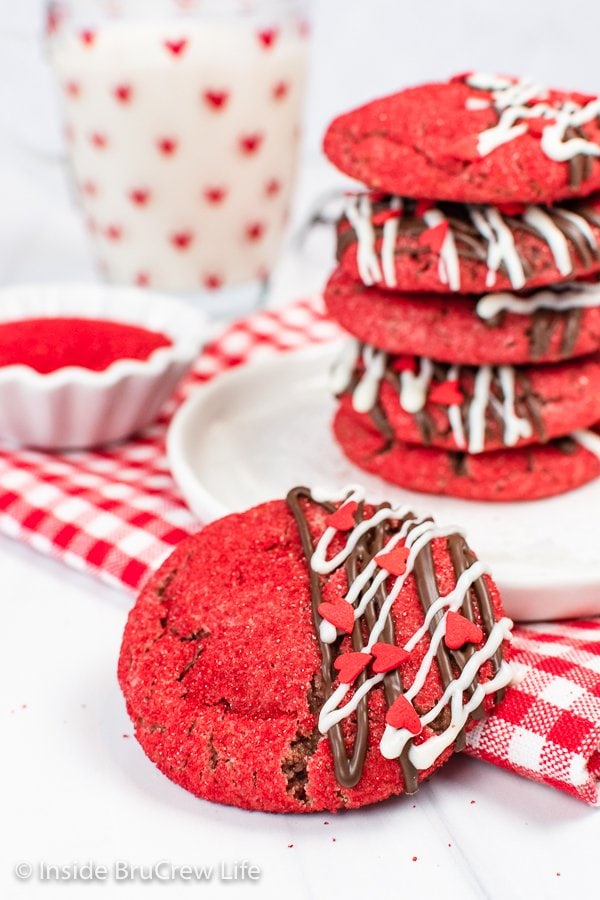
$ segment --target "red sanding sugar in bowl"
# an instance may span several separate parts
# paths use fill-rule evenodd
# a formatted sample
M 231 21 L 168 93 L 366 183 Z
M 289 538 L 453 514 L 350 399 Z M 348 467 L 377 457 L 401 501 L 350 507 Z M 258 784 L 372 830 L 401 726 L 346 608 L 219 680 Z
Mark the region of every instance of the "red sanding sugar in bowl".
M 67 317 L 45 318 L 26 319 L 0 323 L 0 367 L 15 365 L 29 366 L 43 375 L 68 366 L 76 366 L 95 371 L 102 371 L 118 360 L 127 359 L 147 360 L 157 348 L 172 346 L 172 341 L 165 334 L 134 325 L 107 320 Z

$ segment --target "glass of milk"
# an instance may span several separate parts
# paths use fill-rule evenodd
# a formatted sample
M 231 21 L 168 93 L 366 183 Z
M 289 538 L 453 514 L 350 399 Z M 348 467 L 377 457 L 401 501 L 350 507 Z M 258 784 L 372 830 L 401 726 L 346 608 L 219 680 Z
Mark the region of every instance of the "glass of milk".
M 67 142 L 73 175 L 102 273 L 110 282 L 139 285 L 199 298 L 202 306 L 219 315 L 250 307 L 257 302 L 278 259 L 287 220 L 298 154 L 308 43 L 307 0 L 66 0 L 49 4 L 48 23 L 51 52 L 63 99 Z

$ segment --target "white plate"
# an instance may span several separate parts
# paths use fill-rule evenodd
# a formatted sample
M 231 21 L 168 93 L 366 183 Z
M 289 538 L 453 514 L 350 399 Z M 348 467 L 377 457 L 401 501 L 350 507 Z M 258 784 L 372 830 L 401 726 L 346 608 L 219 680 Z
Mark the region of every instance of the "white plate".
M 338 487 L 357 481 L 366 486 L 372 499 L 409 503 L 419 512 L 432 512 L 440 522 L 460 524 L 466 531 L 471 544 L 501 587 L 508 614 L 519 620 L 547 619 L 600 614 L 600 480 L 559 497 L 527 503 L 488 503 L 468 501 L 406 491 L 367 474 L 348 463 L 330 434 L 335 403 L 328 388 L 328 370 L 339 348 L 337 343 L 287 353 L 224 374 L 195 392 L 177 413 L 168 434 L 168 455 L 174 477 L 193 511 L 205 522 L 266 500 L 284 496 L 292 485 L 301 484 Z

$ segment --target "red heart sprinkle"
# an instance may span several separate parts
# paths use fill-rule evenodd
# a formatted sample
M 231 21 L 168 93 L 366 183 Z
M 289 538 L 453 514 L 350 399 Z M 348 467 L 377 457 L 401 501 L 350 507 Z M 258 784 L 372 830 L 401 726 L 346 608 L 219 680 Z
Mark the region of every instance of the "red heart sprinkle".
M 457 406 L 461 405 L 464 399 L 463 395 L 459 387 L 458 381 L 454 380 L 448 380 L 433 386 L 429 393 L 429 401 L 435 403 L 447 406 Z
M 278 37 L 279 32 L 278 29 L 273 28 L 269 29 L 265 29 L 257 33 L 257 37 L 262 46 L 266 49 L 273 47 Z
M 94 147 L 98 149 L 102 149 L 106 148 L 108 142 L 107 137 L 103 134 L 96 132 L 90 135 L 90 140 Z
M 71 97 L 76 98 L 80 96 L 80 84 L 74 81 L 70 81 L 66 83 L 65 88 L 66 93 Z
M 172 138 L 165 137 L 158 139 L 157 144 L 159 150 L 163 155 L 168 156 L 173 155 L 177 149 L 178 145 L 178 141 Z
M 383 225 L 388 221 L 392 219 L 398 219 L 402 217 L 402 209 L 395 210 L 391 209 L 386 210 L 382 210 L 376 213 L 372 217 L 372 223 L 377 226 Z
M 177 57 L 181 56 L 186 49 L 188 45 L 188 40 L 184 38 L 177 40 L 165 40 L 164 43 L 165 48 L 174 56 Z
M 122 230 L 120 226 L 114 225 L 109 225 L 106 229 L 105 233 L 108 239 L 114 241 L 119 241 L 122 237 Z
M 216 274 L 208 274 L 204 276 L 202 283 L 204 287 L 209 290 L 218 290 L 222 286 L 223 282 L 222 278 Z
M 132 189 L 129 194 L 129 200 L 136 205 L 142 206 L 146 205 L 149 200 L 150 196 L 150 192 L 145 189 Z
M 410 371 L 414 374 L 417 374 L 419 367 L 418 362 L 416 357 L 408 355 L 402 355 L 402 354 L 393 358 L 391 366 L 393 371 L 398 372 Z
M 386 717 L 386 723 L 392 727 L 398 729 L 406 729 L 414 735 L 418 735 L 422 730 L 422 726 L 419 717 L 411 703 L 401 694 L 393 703 L 388 710 Z
M 223 110 L 229 99 L 229 93 L 226 91 L 221 91 L 208 89 L 203 92 L 203 99 L 207 105 L 215 110 Z
M 122 84 L 116 86 L 113 90 L 113 95 L 117 101 L 123 103 L 127 103 L 131 100 L 132 94 L 132 87 L 127 84 Z
M 96 36 L 95 32 L 91 30 L 85 30 L 80 33 L 80 38 L 83 43 L 88 47 L 92 46 L 95 40 Z
M 466 71 L 461 73 L 460 73 L 453 76 L 449 79 L 449 83 L 461 83 L 466 81 L 473 73 L 472 71 Z
M 428 200 L 418 200 L 415 206 L 415 211 L 414 213 L 415 217 L 423 217 L 424 213 L 435 207 L 435 202 Z
M 342 684 L 352 684 L 355 680 L 367 667 L 371 659 L 371 655 L 367 653 L 357 652 L 348 652 L 338 656 L 334 662 L 334 667 L 339 673 L 339 682 Z
M 265 186 L 265 194 L 268 196 L 274 196 L 280 192 L 281 188 L 281 183 L 277 179 L 273 178 L 268 181 Z
M 258 151 L 264 137 L 260 134 L 251 134 L 249 135 L 241 136 L 239 140 L 239 145 L 242 152 L 247 155 L 250 155 Z
M 227 194 L 227 190 L 222 187 L 207 187 L 204 191 L 204 196 L 207 202 L 214 205 L 221 203 L 225 198 Z
M 496 204 L 498 209 L 503 215 L 512 216 L 517 216 L 522 215 L 525 211 L 527 205 L 520 203 L 512 203 L 508 202 L 506 203 L 502 203 Z
M 411 654 L 403 648 L 383 642 L 378 642 L 372 646 L 372 652 L 374 659 L 372 669 L 375 674 L 383 674 L 397 668 L 405 662 Z
M 95 197 L 97 194 L 97 186 L 92 180 L 88 180 L 82 183 L 81 189 L 84 194 L 89 197 Z
M 407 561 L 410 551 L 406 546 L 396 546 L 390 551 L 379 554 L 374 558 L 376 563 L 383 569 L 392 575 L 397 577 L 403 575 L 406 570 Z
M 358 508 L 358 503 L 355 501 L 348 501 L 341 506 L 334 512 L 328 515 L 325 519 L 326 526 L 334 528 L 340 531 L 347 531 L 355 528 L 355 514 Z
M 49 35 L 53 34 L 57 31 L 61 24 L 63 15 L 61 10 L 55 7 L 52 3 L 48 9 L 46 19 L 46 30 Z
M 460 648 L 466 643 L 470 643 L 479 644 L 483 639 L 483 632 L 480 626 L 472 622 L 457 612 L 449 611 L 446 617 L 446 622 L 445 643 L 448 648 L 455 650 Z
M 149 275 L 145 272 L 139 272 L 135 278 L 135 283 L 141 287 L 145 287 L 149 285 L 150 279 Z
M 245 236 L 247 240 L 251 242 L 255 242 L 259 240 L 263 237 L 265 231 L 265 227 L 263 223 L 259 222 L 254 222 L 248 224 L 245 229 Z
M 571 92 L 570 97 L 574 102 L 582 106 L 584 106 L 593 101 L 599 99 L 596 96 L 588 94 L 577 92 Z
M 449 222 L 445 220 L 434 226 L 426 229 L 420 234 L 417 241 L 419 245 L 428 247 L 431 251 L 439 254 L 441 250 L 449 230 Z
M 478 135 L 469 135 L 448 145 L 446 149 L 446 155 L 451 158 L 461 161 L 466 161 L 466 162 L 479 160 L 481 157 L 479 150 L 478 139 Z
M 342 601 L 335 603 L 327 602 L 321 603 L 318 607 L 318 612 L 321 617 L 336 627 L 339 631 L 349 634 L 352 632 L 354 625 L 354 609 L 349 603 Z
M 280 100 L 284 99 L 287 95 L 289 91 L 289 84 L 284 81 L 280 81 L 274 85 L 272 91 L 272 95 L 275 100 Z
M 193 240 L 193 234 L 190 232 L 179 232 L 171 235 L 170 240 L 174 247 L 179 250 L 185 250 L 189 247 Z

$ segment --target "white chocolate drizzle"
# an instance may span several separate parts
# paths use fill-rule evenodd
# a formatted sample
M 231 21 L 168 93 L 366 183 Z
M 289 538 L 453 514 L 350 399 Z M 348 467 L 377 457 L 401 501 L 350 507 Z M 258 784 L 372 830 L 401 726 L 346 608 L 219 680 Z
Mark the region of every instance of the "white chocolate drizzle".
M 581 282 L 574 283 L 560 293 L 547 289 L 539 290 L 527 298 L 523 297 L 518 297 L 508 292 L 501 292 L 488 294 L 481 297 L 476 306 L 476 312 L 479 318 L 487 321 L 495 317 L 498 313 L 506 311 L 522 315 L 530 315 L 540 309 L 547 309 L 555 311 L 565 311 L 578 308 L 592 308 L 600 306 L 600 284 L 589 284 Z
M 460 291 L 460 263 L 452 230 L 449 226 L 440 250 L 438 268 L 439 277 L 442 284 L 447 284 L 452 291 L 456 292 Z M 424 213 L 423 218 L 428 227 L 432 228 L 448 222 L 446 217 L 438 208 L 432 208 Z
M 557 268 L 561 275 L 569 275 L 573 268 L 568 243 L 563 233 L 556 225 L 550 216 L 539 207 L 535 206 L 529 206 L 523 216 L 524 221 L 532 227 L 547 243 L 554 258 Z
M 453 404 L 448 407 L 448 418 L 450 423 L 456 446 L 461 450 L 466 448 L 467 444 L 464 429 L 461 406 L 457 404 Z M 460 367 L 455 365 L 448 370 L 448 380 L 458 382 L 460 375 Z
M 395 246 L 398 230 L 398 224 L 399 220 L 398 216 L 393 216 L 384 223 L 383 230 L 381 250 L 381 260 L 384 282 L 388 287 L 393 288 L 397 286 L 397 282 L 395 270 Z M 402 212 L 403 201 L 399 196 L 393 196 L 390 202 L 390 210 L 393 212 Z
M 600 435 L 593 431 L 584 429 L 572 432 L 570 437 L 594 455 L 600 460 Z
M 496 125 L 481 132 L 478 137 L 478 153 L 483 157 L 502 145 L 528 132 L 527 119 L 548 119 L 548 124 L 543 127 L 540 145 L 543 152 L 550 160 L 561 162 L 568 161 L 579 155 L 596 157 L 600 156 L 600 145 L 580 137 L 564 138 L 567 131 L 590 122 L 600 114 L 600 98 L 593 99 L 583 105 L 568 100 L 556 105 L 546 102 L 549 93 L 537 83 L 526 80 L 516 80 L 480 73 L 473 73 L 466 78 L 466 84 L 477 90 L 490 91 L 492 95 L 487 106 L 499 112 L 499 120 Z M 467 108 L 474 109 L 471 102 L 484 98 L 467 98 Z M 540 101 L 528 106 L 534 99 Z M 477 109 L 486 108 L 478 104 Z
M 469 210 L 472 221 L 475 227 L 488 243 L 486 287 L 493 287 L 496 281 L 496 274 L 501 264 L 505 265 L 508 276 L 513 288 L 520 289 L 525 285 L 526 280 L 522 264 L 515 246 L 512 231 L 506 224 L 498 210 L 492 207 L 479 207 L 471 206 Z
M 370 286 L 382 280 L 382 274 L 378 257 L 375 248 L 375 231 L 371 220 L 372 214 L 371 202 L 367 193 L 349 198 L 345 208 L 346 216 L 357 234 L 357 263 L 361 279 L 366 285 Z
M 502 661 L 491 680 L 477 684 L 477 676 L 482 667 L 495 656 L 503 641 L 510 638 L 512 622 L 505 617 L 494 624 L 481 647 L 469 656 L 459 674 L 448 683 L 442 696 L 434 707 L 419 717 L 422 728 L 434 721 L 446 706 L 450 711 L 450 725 L 439 734 L 431 734 L 410 747 L 409 760 L 417 770 L 427 769 L 456 738 L 466 723 L 469 714 L 479 707 L 485 697 L 507 686 L 515 676 L 509 663 Z M 380 636 L 396 599 L 415 565 L 416 559 L 423 548 L 436 538 L 462 533 L 454 527 L 446 528 L 436 526 L 430 519 L 412 518 L 408 509 L 403 506 L 396 508 L 381 507 L 368 519 L 362 521 L 351 530 L 342 549 L 328 559 L 328 552 L 331 542 L 338 532 L 331 526 L 327 527 L 318 542 L 310 561 L 311 570 L 323 575 L 330 574 L 347 561 L 363 536 L 386 519 L 403 520 L 400 530 L 389 538 L 379 553 L 387 553 L 400 542 L 409 550 L 404 573 L 394 578 L 393 586 L 386 594 L 376 621 L 361 652 L 369 654 Z M 428 647 L 410 684 L 404 684 L 404 698 L 412 704 L 424 685 L 446 631 L 447 612 L 460 610 L 470 589 L 486 572 L 481 562 L 475 559 L 458 577 L 454 588 L 448 594 L 438 596 L 425 612 L 423 623 L 404 644 L 403 649 L 409 654 L 431 629 L 437 616 L 439 621 L 433 630 Z M 354 712 L 363 698 L 384 679 L 385 674 L 374 674 L 367 678 L 353 692 L 349 702 L 343 703 L 352 686 L 340 683 L 323 705 L 317 722 L 322 735 Z M 382 590 L 391 575 L 372 558 L 349 587 L 344 601 L 354 606 L 355 619 L 359 619 L 377 592 Z M 387 723 L 380 744 L 381 755 L 390 759 L 399 757 L 405 746 L 415 736 L 405 729 L 397 729 Z M 318 502 L 363 502 L 366 494 L 361 486 L 351 485 L 335 496 L 327 498 L 324 492 L 313 491 L 313 498 Z M 326 640 L 330 630 L 320 628 L 321 640 L 330 644 L 338 635 L 334 626 L 332 640 Z M 463 695 L 472 685 L 473 690 L 466 702 Z
M 413 414 L 422 410 L 426 404 L 429 388 L 433 375 L 434 370 L 432 361 L 424 356 L 418 360 L 419 369 L 417 373 L 406 371 L 401 372 L 400 377 L 400 405 L 404 410 Z

